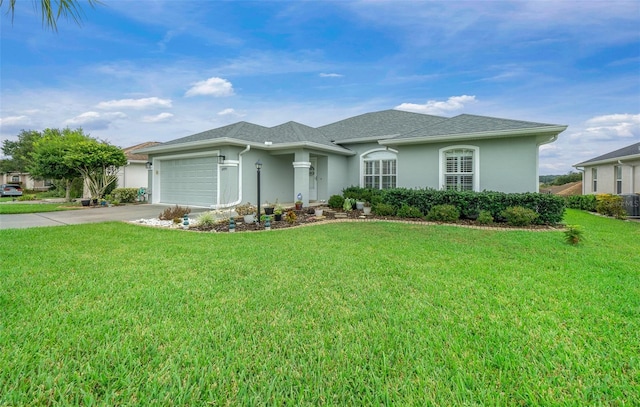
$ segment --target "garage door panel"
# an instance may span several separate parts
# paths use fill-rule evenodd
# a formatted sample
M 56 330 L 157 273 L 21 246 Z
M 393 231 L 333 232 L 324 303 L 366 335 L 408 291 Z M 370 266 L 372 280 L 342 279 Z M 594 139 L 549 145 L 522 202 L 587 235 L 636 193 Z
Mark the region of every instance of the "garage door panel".
M 210 157 L 186 158 L 161 161 L 160 195 L 162 203 L 199 206 L 208 206 L 216 204 L 217 178 L 217 157 L 214 156 Z

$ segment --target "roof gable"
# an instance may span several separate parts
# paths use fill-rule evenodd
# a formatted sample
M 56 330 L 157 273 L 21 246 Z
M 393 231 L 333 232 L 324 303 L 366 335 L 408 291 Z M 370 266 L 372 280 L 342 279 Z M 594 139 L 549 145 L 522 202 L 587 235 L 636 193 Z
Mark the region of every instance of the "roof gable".
M 382 138 L 394 136 L 412 131 L 418 128 L 428 127 L 447 119 L 446 117 L 436 116 L 390 109 L 377 112 L 367 113 L 322 126 L 317 128 L 330 140 L 339 141 L 367 138 Z
M 581 166 L 586 165 L 590 163 L 594 163 L 622 159 L 628 157 L 640 158 L 640 142 L 638 142 L 633 144 L 619 149 L 599 156 L 594 158 L 574 165 L 575 166 Z

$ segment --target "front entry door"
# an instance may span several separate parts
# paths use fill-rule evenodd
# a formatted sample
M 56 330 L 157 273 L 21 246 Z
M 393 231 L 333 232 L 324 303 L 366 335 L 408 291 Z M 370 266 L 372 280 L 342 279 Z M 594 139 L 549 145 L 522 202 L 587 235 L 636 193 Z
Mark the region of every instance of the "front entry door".
M 310 158 L 311 166 L 309 169 L 309 200 L 314 201 L 318 199 L 317 188 L 317 158 Z

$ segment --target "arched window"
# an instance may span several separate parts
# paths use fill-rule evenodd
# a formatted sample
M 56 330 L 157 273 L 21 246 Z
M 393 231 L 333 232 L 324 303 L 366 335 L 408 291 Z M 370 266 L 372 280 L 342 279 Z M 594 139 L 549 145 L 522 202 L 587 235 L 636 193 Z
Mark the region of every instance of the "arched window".
M 443 189 L 448 190 L 455 190 L 462 191 L 467 190 L 474 191 L 478 191 L 479 187 L 479 166 L 478 147 L 472 146 L 452 146 L 440 150 L 440 158 L 441 162 L 440 171 L 440 178 Z
M 397 160 L 395 152 L 388 150 L 375 150 L 362 155 L 362 186 L 366 188 L 385 189 L 396 187 L 397 173 Z

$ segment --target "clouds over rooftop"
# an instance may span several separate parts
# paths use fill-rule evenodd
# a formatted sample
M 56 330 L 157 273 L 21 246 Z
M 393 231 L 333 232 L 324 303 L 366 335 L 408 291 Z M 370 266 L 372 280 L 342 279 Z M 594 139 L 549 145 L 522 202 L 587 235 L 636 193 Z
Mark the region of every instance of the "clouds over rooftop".
M 163 99 L 156 97 L 148 97 L 150 98 L 127 99 L 112 100 L 98 103 L 97 107 L 101 109 L 121 109 L 125 108 L 140 109 L 144 109 L 161 107 L 166 108 L 171 107 L 172 103 L 171 99 Z
M 425 104 L 403 103 L 395 107 L 395 109 L 433 115 L 445 115 L 461 111 L 468 105 L 476 102 L 476 96 L 460 95 L 462 96 L 455 96 L 449 97 L 446 101 L 428 100 Z
M 234 95 L 234 91 L 231 82 L 218 77 L 212 77 L 212 78 L 194 83 L 192 87 L 185 93 L 185 97 L 200 96 L 204 96 L 225 97 Z

